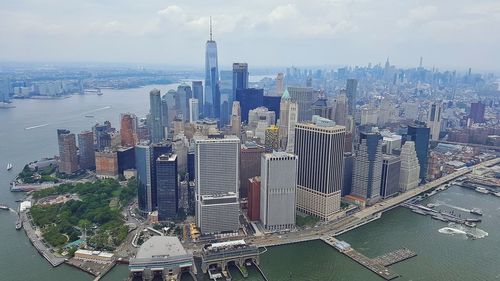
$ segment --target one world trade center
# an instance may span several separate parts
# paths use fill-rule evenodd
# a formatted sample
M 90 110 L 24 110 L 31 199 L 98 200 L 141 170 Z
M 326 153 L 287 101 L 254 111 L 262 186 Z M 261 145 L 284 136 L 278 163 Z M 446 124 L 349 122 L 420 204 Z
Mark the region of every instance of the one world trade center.
M 218 63 L 217 50 L 217 46 L 216 42 L 212 39 L 212 23 L 210 18 L 210 39 L 206 42 L 205 65 L 205 71 L 206 77 L 205 77 L 204 116 L 211 118 L 220 118 L 220 102 L 219 79 Z

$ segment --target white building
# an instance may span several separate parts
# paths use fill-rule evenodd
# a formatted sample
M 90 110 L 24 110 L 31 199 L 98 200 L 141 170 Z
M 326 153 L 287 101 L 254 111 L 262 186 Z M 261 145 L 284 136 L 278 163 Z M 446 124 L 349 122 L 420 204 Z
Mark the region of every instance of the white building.
M 406 141 L 402 148 L 400 157 L 401 157 L 400 182 L 400 191 L 405 192 L 414 188 L 417 187 L 420 180 L 419 178 L 420 168 L 415 148 L 415 143 L 412 141 Z
M 261 178 L 260 201 L 260 219 L 264 226 L 268 230 L 277 230 L 292 229 L 295 225 L 296 210 L 295 206 L 296 200 L 296 178 L 297 174 L 298 156 L 284 152 L 272 152 L 274 153 L 263 154 L 261 158 Z
M 190 98 L 189 101 L 189 122 L 192 123 L 196 122 L 199 118 L 199 103 L 198 99 L 192 98 Z

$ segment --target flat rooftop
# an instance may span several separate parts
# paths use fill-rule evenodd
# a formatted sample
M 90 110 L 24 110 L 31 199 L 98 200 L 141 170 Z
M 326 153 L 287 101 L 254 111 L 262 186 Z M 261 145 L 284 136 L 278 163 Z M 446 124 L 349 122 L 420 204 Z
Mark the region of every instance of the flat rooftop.
M 136 256 L 137 259 L 157 258 L 168 257 L 173 257 L 177 256 L 186 255 L 187 253 L 177 237 L 165 236 L 153 236 L 141 245 Z

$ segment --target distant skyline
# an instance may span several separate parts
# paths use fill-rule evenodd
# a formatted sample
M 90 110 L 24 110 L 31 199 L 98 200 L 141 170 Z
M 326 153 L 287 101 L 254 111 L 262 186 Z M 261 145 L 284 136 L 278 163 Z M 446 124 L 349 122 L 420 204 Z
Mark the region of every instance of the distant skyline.
M 470 67 L 477 72 L 499 72 L 500 58 L 500 37 L 496 35 L 500 29 L 500 2 L 492 0 L 467 1 L 463 0 L 423 1 L 373 0 L 299 0 L 295 1 L 257 0 L 247 2 L 186 0 L 182 1 L 87 0 L 75 1 L 53 0 L 27 0 L 23 1 L 1 1 L 0 6 L 0 62 L 56 62 L 155 64 L 203 68 L 205 43 L 209 38 L 209 19 L 211 15 L 214 23 L 214 39 L 218 45 L 221 70 L 235 62 L 249 62 L 249 68 L 326 65 L 362 65 L 382 63 L 389 57 L 391 64 L 403 67 L 416 67 L 423 56 L 423 66 L 428 68 L 453 69 L 462 72 Z

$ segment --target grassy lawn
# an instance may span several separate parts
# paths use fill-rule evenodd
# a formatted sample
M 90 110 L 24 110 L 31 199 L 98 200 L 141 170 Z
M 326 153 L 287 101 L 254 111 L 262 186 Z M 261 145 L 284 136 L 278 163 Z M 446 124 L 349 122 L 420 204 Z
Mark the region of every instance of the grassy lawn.
M 310 226 L 314 226 L 316 223 L 320 221 L 319 218 L 318 218 L 311 216 L 305 216 L 297 215 L 296 218 L 296 225 L 300 227 Z

